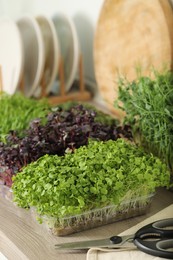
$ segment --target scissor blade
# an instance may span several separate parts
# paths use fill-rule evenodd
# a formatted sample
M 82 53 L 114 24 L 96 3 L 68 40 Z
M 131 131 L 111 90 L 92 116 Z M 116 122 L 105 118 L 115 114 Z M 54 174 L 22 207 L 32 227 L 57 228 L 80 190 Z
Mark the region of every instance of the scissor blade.
M 94 247 L 107 247 L 111 245 L 112 244 L 110 240 L 110 238 L 106 238 L 108 239 L 94 240 L 85 241 L 75 242 L 67 243 L 57 244 L 55 245 L 56 249 L 61 250 L 68 249 L 66 250 L 71 249 L 88 249 Z
M 120 242 L 114 243 L 111 240 L 111 238 L 102 239 L 98 240 L 92 240 L 76 242 L 67 243 L 57 244 L 55 246 L 58 250 L 62 250 L 77 249 L 87 249 L 96 247 L 113 248 L 125 247 L 124 248 L 134 247 L 134 244 L 132 243 L 134 235 L 129 235 L 127 236 L 122 236 Z

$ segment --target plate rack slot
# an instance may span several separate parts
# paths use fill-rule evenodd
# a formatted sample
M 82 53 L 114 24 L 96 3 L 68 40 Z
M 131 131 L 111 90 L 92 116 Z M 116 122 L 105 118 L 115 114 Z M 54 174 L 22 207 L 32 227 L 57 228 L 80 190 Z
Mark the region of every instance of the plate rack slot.
M 81 53 L 79 56 L 78 66 L 79 80 L 78 86 L 79 88 L 78 90 L 66 92 L 65 80 L 64 75 L 64 61 L 62 57 L 60 57 L 60 61 L 59 66 L 57 73 L 59 77 L 60 85 L 60 93 L 56 95 L 50 96 L 50 95 L 46 93 L 46 83 L 44 75 L 44 71 L 40 82 L 41 90 L 40 97 L 38 98 L 44 98 L 42 97 L 48 98 L 49 102 L 49 103 L 54 104 L 63 103 L 69 101 L 87 101 L 91 99 L 91 93 L 87 90 L 85 88 L 83 70 L 83 58 Z M 22 75 L 18 88 L 20 92 L 24 93 L 24 87 L 25 85 L 24 78 Z M 0 92 L 4 91 L 3 90 L 3 81 L 2 68 L 0 65 Z

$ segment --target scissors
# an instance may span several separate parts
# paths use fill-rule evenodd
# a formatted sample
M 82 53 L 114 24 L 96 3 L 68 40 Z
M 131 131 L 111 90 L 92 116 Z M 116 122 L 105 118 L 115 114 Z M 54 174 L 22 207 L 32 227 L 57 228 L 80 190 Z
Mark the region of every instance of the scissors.
M 76 249 L 74 250 L 87 249 L 96 247 L 107 248 L 130 248 L 130 245 L 134 245 L 136 247 L 140 250 L 146 253 L 151 255 L 169 259 L 173 259 L 173 218 L 169 218 L 167 219 L 159 220 L 149 224 L 139 229 L 136 233 L 132 235 L 122 236 L 118 236 L 116 235 L 109 238 L 98 240 L 82 241 L 78 242 L 55 244 L 56 249 L 61 250 L 67 250 Z

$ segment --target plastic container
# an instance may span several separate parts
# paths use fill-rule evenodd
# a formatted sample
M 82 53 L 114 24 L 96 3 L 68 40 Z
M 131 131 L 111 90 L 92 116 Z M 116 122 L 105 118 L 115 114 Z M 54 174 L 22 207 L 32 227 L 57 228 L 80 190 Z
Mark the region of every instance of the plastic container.
M 153 196 L 153 194 L 149 195 L 127 201 L 123 201 L 120 205 L 113 205 L 98 209 L 93 210 L 85 212 L 82 214 L 77 215 L 64 218 L 60 218 L 45 216 L 41 216 L 37 213 L 35 208 L 32 208 L 32 215 L 34 219 L 40 220 L 42 223 L 42 227 L 48 229 L 50 233 L 56 236 L 63 236 L 72 234 L 78 232 L 108 224 L 121 220 L 127 219 L 128 218 L 138 216 L 146 213 L 150 207 Z
M 152 199 L 155 194 L 150 194 L 148 195 L 139 197 L 128 200 L 124 200 L 118 205 L 112 205 L 101 208 L 88 211 L 78 215 L 70 216 L 63 218 L 59 218 L 47 216 L 40 216 L 37 212 L 35 207 L 30 207 L 30 212 L 32 217 L 37 223 L 41 223 L 41 227 L 48 230 L 52 234 L 56 236 L 64 236 L 72 234 L 78 232 L 112 223 L 118 221 L 145 214 L 148 210 L 151 204 Z M 13 194 L 12 189 L 2 184 L 0 184 L 0 196 L 10 201 L 13 201 Z M 17 206 L 16 209 L 17 211 Z

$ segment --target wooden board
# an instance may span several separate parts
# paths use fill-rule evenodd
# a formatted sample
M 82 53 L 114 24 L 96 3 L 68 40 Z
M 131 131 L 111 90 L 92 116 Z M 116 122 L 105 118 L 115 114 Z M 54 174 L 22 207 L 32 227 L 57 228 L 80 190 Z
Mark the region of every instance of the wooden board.
M 136 69 L 140 68 L 143 75 L 151 75 L 152 67 L 160 71 L 164 68 L 172 69 L 173 53 L 173 13 L 169 0 L 106 0 L 102 7 L 95 33 L 94 50 L 94 62 L 96 78 L 99 90 L 107 105 L 111 108 L 114 113 L 118 112 L 113 107 L 114 100 L 117 99 L 118 93 L 118 84 L 117 84 L 119 76 L 126 76 L 130 81 L 137 77 Z
M 54 245 L 58 243 L 75 242 L 83 240 L 100 239 L 113 236 L 133 226 L 156 213 L 161 210 L 173 203 L 173 198 L 172 193 L 164 189 L 159 189 L 157 193 L 154 197 L 149 212 L 145 215 L 140 216 L 136 217 L 130 219 L 107 225 L 97 228 L 77 233 L 69 236 L 63 237 L 57 237 L 50 234 L 47 229 L 42 227 L 37 221 L 33 220 L 29 211 L 23 209 L 16 206 L 11 202 L 4 199 L 0 196 L 0 251 L 10 260 L 86 260 L 86 251 L 75 252 L 60 252 L 55 249 Z

